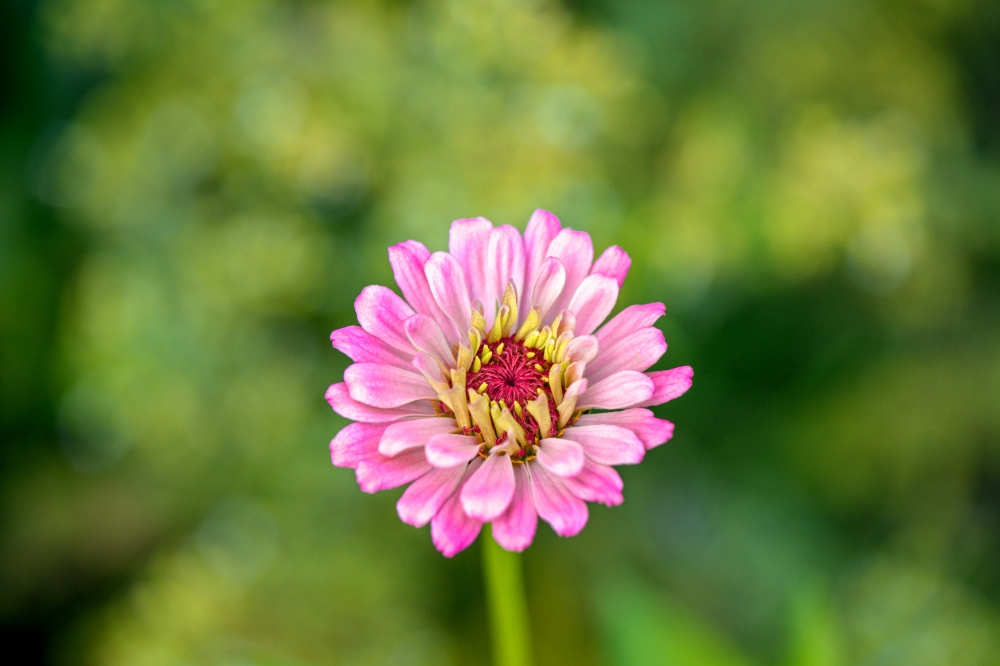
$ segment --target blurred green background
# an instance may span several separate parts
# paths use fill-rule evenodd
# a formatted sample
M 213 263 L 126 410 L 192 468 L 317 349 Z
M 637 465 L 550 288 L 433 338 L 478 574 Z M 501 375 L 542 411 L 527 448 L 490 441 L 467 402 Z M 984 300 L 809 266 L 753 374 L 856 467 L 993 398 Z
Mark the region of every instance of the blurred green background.
M 695 366 L 694 389 L 656 413 L 677 423 L 677 436 L 635 468 L 625 468 L 626 503 L 614 509 L 596 506 L 582 535 L 560 540 L 545 525 L 524 559 L 537 664 L 722 666 L 971 665 L 1000 663 L 1000 4 L 986 0 L 657 1 L 653 0 L 339 2 L 258 0 L 6 0 L 0 7 L 0 648 L 13 663 L 246 666 L 488 664 L 479 544 L 449 561 L 437 554 L 426 532 L 399 523 L 393 506 L 401 491 L 362 495 L 349 470 L 331 468 L 326 445 L 343 424 L 322 399 L 348 361 L 328 346 L 328 331 L 354 322 L 353 298 L 368 283 L 392 284 L 385 246 L 411 237 L 444 250 L 451 219 L 479 215 L 522 228 L 534 207 L 545 207 L 604 246 L 621 244 L 635 259 L 621 302 L 664 301 L 669 352 L 657 367 Z

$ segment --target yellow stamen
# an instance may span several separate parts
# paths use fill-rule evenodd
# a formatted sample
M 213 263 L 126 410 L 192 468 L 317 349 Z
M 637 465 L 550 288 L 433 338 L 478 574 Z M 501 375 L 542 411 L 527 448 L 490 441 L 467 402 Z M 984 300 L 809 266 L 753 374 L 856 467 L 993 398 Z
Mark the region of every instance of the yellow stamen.
M 541 322 L 541 313 L 539 307 L 532 307 L 529 312 L 524 323 L 522 325 L 514 337 L 518 341 L 524 340 L 526 338 L 537 329 Z
M 498 413 L 494 412 L 493 417 L 494 423 L 497 429 L 508 433 L 508 437 L 513 434 L 517 442 L 522 445 L 526 444 L 526 433 L 519 423 L 515 420 L 509 409 L 503 407 Z
M 471 349 L 474 354 L 478 354 L 482 341 L 482 332 L 476 328 L 470 328 L 468 332 L 468 338 L 471 344 Z
M 457 355 L 457 367 L 467 371 L 472 365 L 475 357 L 473 351 L 465 347 L 459 347 Z
M 489 446 L 494 446 L 496 439 L 496 435 L 493 426 L 490 410 L 489 400 L 484 396 L 470 390 L 468 391 L 469 407 L 469 411 L 473 422 L 479 429 L 484 442 Z
M 484 346 L 480 356 L 480 358 L 483 364 L 489 363 L 493 355 L 491 350 L 488 347 Z
M 573 337 L 572 332 L 565 332 L 559 336 L 556 342 L 555 350 L 553 354 L 554 362 L 560 362 L 562 361 L 568 346 Z
M 577 396 L 573 395 L 564 399 L 557 409 L 559 416 L 558 426 L 561 430 L 568 423 L 573 414 L 577 401 Z
M 510 310 L 506 304 L 500 307 L 493 325 L 487 337 L 487 342 L 492 343 L 498 342 L 504 335 L 504 324 Z
M 550 333 L 549 327 L 546 327 L 540 331 L 538 337 L 535 341 L 532 346 L 539 349 L 543 349 L 549 337 Z
M 537 372 L 543 372 L 544 370 L 543 366 L 541 364 L 537 363 L 533 365 Z
M 544 392 L 540 392 L 539 396 L 535 399 L 527 403 L 526 408 L 539 426 L 540 437 L 544 438 L 548 437 L 551 431 L 551 417 L 549 409 L 548 399 Z
M 563 319 L 563 314 L 561 311 L 555 318 L 550 326 L 551 336 L 555 338 L 558 334 L 560 325 Z
M 535 357 L 535 352 L 528 352 L 524 355 L 527 356 L 525 357 L 530 359 Z
M 495 349 L 494 353 L 498 356 L 502 355 L 502 354 L 504 347 L 504 343 L 500 343 Z
M 477 356 L 473 358 L 472 369 L 473 373 L 478 373 L 482 367 L 482 363 L 480 358 Z
M 550 368 L 549 377 L 549 386 L 554 400 L 557 405 L 561 403 L 563 399 L 562 373 L 563 369 L 560 365 L 554 365 Z
M 481 335 L 485 334 L 486 321 L 482 314 L 473 308 L 471 316 L 471 327 L 479 331 Z
M 514 411 L 518 418 L 523 418 L 523 409 L 518 401 L 515 401 L 513 407 L 514 407 Z

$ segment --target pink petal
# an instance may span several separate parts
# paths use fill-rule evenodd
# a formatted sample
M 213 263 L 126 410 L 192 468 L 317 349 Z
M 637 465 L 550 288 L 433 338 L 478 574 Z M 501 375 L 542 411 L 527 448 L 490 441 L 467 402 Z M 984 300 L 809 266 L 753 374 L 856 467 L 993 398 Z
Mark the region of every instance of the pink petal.
M 623 483 L 617 472 L 611 467 L 587 460 L 581 472 L 573 478 L 562 479 L 569 490 L 576 496 L 582 500 L 600 503 L 609 506 L 620 505 L 623 501 L 622 491 Z
M 578 402 L 578 409 L 593 407 L 603 409 L 618 409 L 637 405 L 652 396 L 654 383 L 646 374 L 634 371 L 621 371 L 589 386 Z
M 646 450 L 643 444 L 631 429 L 612 425 L 571 426 L 565 429 L 564 438 L 579 443 L 588 457 L 598 463 L 607 465 L 636 464 L 642 461 Z
M 449 253 L 455 257 L 462 269 L 466 278 L 470 298 L 479 301 L 488 309 L 493 307 L 496 298 L 487 261 L 491 234 L 493 227 L 490 221 L 481 217 L 456 220 L 451 224 L 449 235 Z M 495 310 L 487 313 L 488 319 L 492 319 Z
M 361 461 L 378 457 L 378 444 L 387 426 L 356 423 L 352 423 L 342 429 L 330 443 L 331 460 L 334 466 L 355 468 Z
M 430 255 L 426 247 L 416 241 L 407 241 L 388 248 L 389 258 L 396 281 L 406 299 L 416 312 L 432 317 L 442 328 L 447 339 L 452 343 L 457 343 L 460 337 L 459 330 L 466 330 L 467 322 L 462 329 L 455 329 L 453 324 L 440 308 L 431 291 L 425 272 L 425 265 Z M 400 327 L 400 335 L 404 334 Z
M 651 326 L 665 313 L 665 306 L 661 303 L 649 303 L 651 304 L 632 305 L 625 308 L 605 325 L 598 330 L 595 334 L 602 348 L 609 348 L 615 345 L 623 338 L 637 330 Z
M 456 489 L 465 472 L 461 466 L 448 469 L 433 469 L 422 476 L 409 486 L 397 502 L 397 513 L 403 522 L 416 527 L 421 527 L 427 524 Z
M 562 292 L 566 279 L 566 273 L 561 261 L 553 256 L 544 260 L 536 272 L 537 276 L 534 280 L 530 299 L 531 305 L 540 307 L 543 319 L 552 305 Z
M 600 273 L 616 279 L 619 288 L 621 287 L 627 275 L 631 265 L 631 260 L 628 254 L 624 250 L 617 246 L 609 246 L 594 263 L 591 269 L 591 274 Z
M 471 317 L 471 303 L 463 271 L 456 259 L 446 252 L 435 252 L 425 265 L 425 272 L 431 293 L 442 311 L 450 320 L 455 331 L 466 331 L 470 325 Z M 456 345 L 460 338 L 448 337 L 449 342 Z
M 451 468 L 463 464 L 476 457 L 480 448 L 480 441 L 475 437 L 456 434 L 440 434 L 431 437 L 427 442 L 425 448 L 425 454 L 429 463 L 437 468 Z
M 362 491 L 372 493 L 386 489 L 394 488 L 414 480 L 432 469 L 425 459 L 422 449 L 415 449 L 395 457 L 389 458 L 379 455 L 359 462 L 356 468 L 356 479 Z
M 538 208 L 532 215 L 527 225 L 524 235 L 525 259 L 525 285 L 530 288 L 535 284 L 539 269 L 548 254 L 548 249 L 552 240 L 560 233 L 561 227 L 558 217 L 547 211 Z
M 414 348 L 430 354 L 447 367 L 455 368 L 455 359 L 440 327 L 432 318 L 425 315 L 416 314 L 406 320 L 404 325 L 407 336 Z
M 581 415 L 575 425 L 580 426 L 603 425 L 613 425 L 627 428 L 633 431 L 648 450 L 666 442 L 673 436 L 674 424 L 666 420 L 656 418 L 650 410 L 641 408 L 632 408 L 623 411 Z
M 476 458 L 466 468 L 460 486 L 442 506 L 431 522 L 431 531 L 432 541 L 437 549 L 444 555 L 450 558 L 470 545 L 477 538 L 482 526 L 482 522 L 468 516 L 463 509 L 460 499 L 462 485 L 478 470 L 482 463 L 482 458 Z
M 585 503 L 569 491 L 562 478 L 553 474 L 540 465 L 534 465 L 531 470 L 531 480 L 532 500 L 538 515 L 548 522 L 559 536 L 574 536 L 582 530 L 588 519 L 588 511 Z
M 537 462 L 559 476 L 572 476 L 580 472 L 584 462 L 584 451 L 581 445 L 567 439 L 547 438 L 541 440 L 537 455 Z
M 465 484 L 461 492 L 461 502 L 466 514 L 484 522 L 492 521 L 506 510 L 512 498 L 515 484 L 512 464 L 509 456 L 499 451 L 490 454 L 482 466 Z
M 525 263 L 524 246 L 519 231 L 510 225 L 503 225 L 493 230 L 490 239 L 487 264 L 493 275 L 493 286 L 495 298 L 501 299 L 509 281 L 513 281 L 522 309 L 526 314 L 530 307 L 523 303 L 523 295 Z M 487 322 L 488 326 L 492 324 L 491 320 Z
M 333 347 L 343 353 L 356 362 L 377 363 L 408 367 L 412 356 L 412 349 L 406 354 L 394 348 L 368 333 L 358 326 L 348 326 L 332 332 L 330 338 Z
M 574 362 L 578 361 L 589 364 L 595 357 L 599 350 L 599 346 L 595 337 L 591 335 L 580 335 L 572 339 L 568 345 L 566 351 L 566 357 Z M 590 374 L 588 371 L 588 378 Z
M 565 228 L 560 231 L 548 248 L 548 256 L 554 256 L 560 259 L 566 271 L 566 281 L 564 289 L 550 311 L 556 313 L 567 307 L 577 288 L 590 271 L 593 258 L 593 245 L 590 237 L 587 233 Z
M 355 363 L 347 368 L 344 373 L 344 380 L 348 387 L 350 397 L 355 400 L 375 407 L 388 408 L 398 407 L 412 401 L 423 399 L 436 399 L 436 394 L 424 378 L 419 374 L 390 365 L 366 363 Z
M 338 383 L 330 386 L 324 396 L 335 412 L 347 419 L 369 423 L 385 423 L 399 420 L 406 417 L 421 416 L 434 416 L 433 405 L 428 401 L 414 401 L 395 408 L 385 409 L 370 406 L 352 399 L 349 394 L 349 389 L 345 383 Z
M 595 382 L 623 370 L 645 371 L 659 360 L 668 348 L 662 331 L 653 327 L 647 327 L 636 331 L 630 335 L 626 336 L 609 348 L 601 348 L 593 362 L 588 364 L 587 375 L 590 380 Z
M 516 465 L 514 470 L 515 480 L 515 491 L 510 504 L 505 513 L 492 522 L 492 532 L 494 540 L 507 551 L 520 552 L 531 545 L 536 531 L 537 521 L 537 515 L 531 497 L 529 464 Z
M 378 448 L 381 455 L 389 457 L 393 457 L 409 449 L 424 446 L 431 437 L 451 432 L 457 429 L 457 425 L 454 419 L 442 417 L 421 418 L 397 422 L 389 425 L 383 435 Z
M 587 335 L 594 331 L 604 320 L 612 310 L 617 300 L 619 289 L 615 279 L 601 274 L 594 274 L 585 278 L 577 289 L 567 308 L 576 315 L 576 326 L 573 332 L 578 335 Z
M 373 336 L 405 354 L 413 354 L 413 349 L 405 335 L 403 324 L 406 318 L 413 315 L 415 311 L 401 298 L 385 286 L 373 285 L 364 288 L 355 301 L 355 310 L 362 329 Z
M 693 370 L 689 365 L 662 371 L 646 373 L 655 386 L 649 398 L 634 405 L 643 407 L 659 405 L 683 395 L 692 386 Z

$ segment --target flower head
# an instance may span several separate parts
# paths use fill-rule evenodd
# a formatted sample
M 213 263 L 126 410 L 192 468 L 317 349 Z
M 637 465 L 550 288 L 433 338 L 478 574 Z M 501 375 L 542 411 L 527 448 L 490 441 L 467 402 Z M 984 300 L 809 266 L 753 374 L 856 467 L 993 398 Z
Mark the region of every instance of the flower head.
M 365 287 L 355 302 L 359 325 L 333 331 L 332 345 L 353 359 L 341 383 L 330 386 L 325 397 L 337 413 L 356 422 L 345 427 L 330 444 L 333 465 L 353 468 L 362 491 L 374 492 L 411 483 L 396 505 L 401 520 L 417 527 L 430 523 L 434 545 L 449 558 L 473 542 L 485 522 L 492 522 L 494 539 L 507 550 L 521 551 L 532 543 L 539 515 L 562 537 L 580 533 L 589 518 L 586 502 L 621 504 L 623 483 L 612 465 L 640 463 L 647 450 L 671 439 L 674 426 L 645 409 L 682 395 L 691 385 L 691 367 L 645 373 L 667 350 L 663 334 L 652 325 L 665 312 L 662 303 L 629 306 L 601 327 L 614 306 L 631 262 L 624 250 L 611 246 L 594 262 L 590 235 L 561 226 L 555 215 L 538 209 L 522 235 L 511 226 L 495 227 L 483 218 L 456 220 L 450 228 L 449 251 L 432 253 L 413 240 L 389 248 L 389 259 L 403 298 L 382 285 Z

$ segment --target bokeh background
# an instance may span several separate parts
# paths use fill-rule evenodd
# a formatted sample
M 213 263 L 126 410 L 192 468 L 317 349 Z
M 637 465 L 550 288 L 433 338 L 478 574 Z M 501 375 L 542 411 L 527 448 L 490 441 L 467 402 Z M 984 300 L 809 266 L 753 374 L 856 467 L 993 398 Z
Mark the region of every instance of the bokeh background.
M 426 532 L 400 524 L 393 508 L 400 491 L 362 495 L 349 470 L 331 468 L 326 445 L 343 424 L 322 399 L 348 361 L 327 343 L 330 330 L 353 322 L 352 299 L 368 283 L 392 284 L 385 246 L 410 238 L 444 250 L 450 220 L 479 214 L 521 228 L 537 206 L 592 234 L 597 248 L 621 244 L 635 260 L 621 301 L 664 301 L 669 351 L 657 367 L 695 366 L 694 389 L 656 412 L 678 424 L 675 439 L 624 471 L 626 503 L 614 510 L 592 505 L 589 527 L 576 539 L 559 539 L 545 525 L 524 559 L 537 664 L 722 666 L 973 665 L 1000 663 L 1000 4 L 987 0 L 776 0 L 446 0 L 327 2 L 316 0 L 6 0 L 0 7 L 0 627 L 4 663 L 126 666 L 486 665 L 489 661 L 478 543 L 450 561 L 437 554 Z

